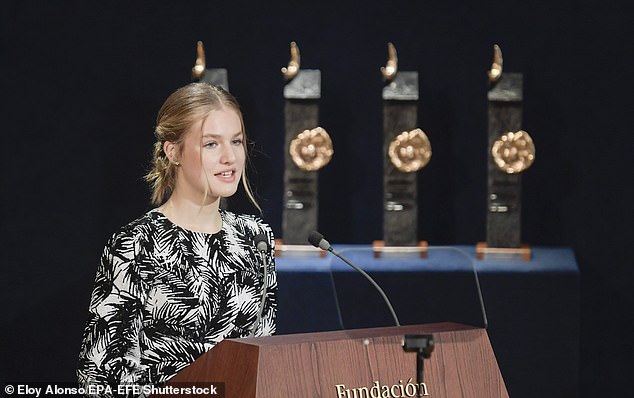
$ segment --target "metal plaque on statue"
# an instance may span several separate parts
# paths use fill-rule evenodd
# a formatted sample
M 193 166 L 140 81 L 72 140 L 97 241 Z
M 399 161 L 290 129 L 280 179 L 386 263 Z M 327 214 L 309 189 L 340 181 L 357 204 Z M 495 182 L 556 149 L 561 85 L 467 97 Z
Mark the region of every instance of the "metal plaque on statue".
M 285 105 L 284 176 L 284 186 L 282 230 L 283 245 L 279 245 L 278 254 L 285 253 L 291 254 L 295 249 L 302 253 L 306 251 L 311 252 L 318 250 L 306 244 L 307 238 L 311 231 L 317 230 L 318 214 L 318 170 L 329 162 L 333 154 L 332 142 L 326 130 L 319 126 L 319 100 L 321 96 L 321 75 L 319 70 L 300 70 L 299 47 L 293 42 L 291 46 L 291 58 L 288 66 L 281 69 L 287 81 L 284 90 Z
M 418 218 L 417 181 L 417 172 L 429 162 L 431 155 L 431 146 L 426 135 L 421 129 L 417 128 L 418 73 L 411 71 L 398 71 L 398 66 L 395 47 L 390 43 L 388 44 L 389 58 L 386 67 L 381 68 L 386 83 L 382 91 L 383 105 L 384 161 L 383 186 L 384 190 L 383 201 L 383 241 L 374 242 L 375 257 L 389 253 L 401 255 L 407 253 L 425 256 L 427 251 L 427 242 L 418 240 L 417 235 Z
M 535 149 L 531 137 L 522 129 L 522 104 L 523 98 L 522 75 L 517 73 L 502 73 L 502 57 L 500 48 L 496 45 L 494 49 L 494 59 L 492 67 L 488 74 L 490 85 L 488 93 L 488 166 L 487 219 L 487 243 L 479 243 L 476 248 L 478 258 L 491 257 L 518 257 L 530 259 L 530 247 L 521 243 L 521 173 L 531 165 L 535 156 Z

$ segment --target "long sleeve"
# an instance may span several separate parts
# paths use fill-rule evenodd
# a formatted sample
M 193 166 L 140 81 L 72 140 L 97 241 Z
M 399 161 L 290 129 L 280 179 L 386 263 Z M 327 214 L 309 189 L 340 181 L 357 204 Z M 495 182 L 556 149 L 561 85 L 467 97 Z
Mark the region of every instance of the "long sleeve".
M 255 331 L 255 335 L 269 335 L 275 332 L 275 320 L 277 304 L 277 284 L 273 251 L 273 235 L 270 227 L 251 216 L 239 216 L 222 211 L 223 227 L 218 233 L 210 234 L 185 230 L 172 223 L 160 212 L 153 210 L 127 225 L 110 239 L 102 255 L 89 308 L 89 317 L 81 348 L 78 375 L 80 384 L 116 388 L 121 385 L 157 386 L 165 382 L 225 338 L 247 337 L 251 332 L 262 301 L 263 261 L 267 264 L 267 290 L 262 318 Z M 258 252 L 251 241 L 259 233 L 268 233 L 271 251 L 265 254 Z
M 85 387 L 89 385 L 109 386 L 114 389 L 120 384 L 145 384 L 149 381 L 146 370 L 140 363 L 141 353 L 139 342 L 139 333 L 142 325 L 141 318 L 145 292 L 137 260 L 138 240 L 133 234 L 120 234 L 112 237 L 104 249 L 98 269 L 89 309 L 89 318 L 84 334 L 77 373 L 80 384 Z

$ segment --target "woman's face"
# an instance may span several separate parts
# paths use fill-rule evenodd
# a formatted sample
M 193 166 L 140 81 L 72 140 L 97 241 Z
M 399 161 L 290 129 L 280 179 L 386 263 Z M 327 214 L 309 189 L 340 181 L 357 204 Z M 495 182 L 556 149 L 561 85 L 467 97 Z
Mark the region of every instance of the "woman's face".
M 206 118 L 195 123 L 186 131 L 178 159 L 180 163 L 178 170 L 175 190 L 180 195 L 184 194 L 192 200 L 200 202 L 205 196 L 205 187 L 207 187 L 207 196 L 204 204 L 212 202 L 221 197 L 229 197 L 235 193 L 244 169 L 246 155 L 241 121 L 236 111 L 227 107 L 222 107 L 211 112 Z

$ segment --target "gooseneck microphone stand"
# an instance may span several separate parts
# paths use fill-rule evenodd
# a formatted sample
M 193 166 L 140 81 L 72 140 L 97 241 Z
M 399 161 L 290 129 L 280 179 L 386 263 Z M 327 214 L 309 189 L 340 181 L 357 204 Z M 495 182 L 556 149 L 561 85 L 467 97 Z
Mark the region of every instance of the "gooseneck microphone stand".
M 434 343 L 433 336 L 429 334 L 420 335 L 410 334 L 404 335 L 403 346 L 404 352 L 416 352 L 417 394 L 418 398 L 423 396 L 423 381 L 424 359 L 429 359 L 434 349 Z M 393 317 L 396 326 L 401 326 L 398 318 L 389 300 L 381 287 L 364 271 L 335 251 L 327 240 L 318 231 L 314 231 L 309 234 L 308 240 L 313 246 L 332 253 L 361 274 L 375 287 L 382 297 L 387 305 Z
M 328 241 L 324 239 L 323 235 L 316 231 L 309 233 L 308 242 L 316 247 L 329 252 L 339 258 L 366 278 L 375 288 L 380 294 L 390 311 L 396 326 L 401 326 L 397 316 L 390 302 L 382 288 L 363 270 L 355 265 L 347 259 L 334 250 Z

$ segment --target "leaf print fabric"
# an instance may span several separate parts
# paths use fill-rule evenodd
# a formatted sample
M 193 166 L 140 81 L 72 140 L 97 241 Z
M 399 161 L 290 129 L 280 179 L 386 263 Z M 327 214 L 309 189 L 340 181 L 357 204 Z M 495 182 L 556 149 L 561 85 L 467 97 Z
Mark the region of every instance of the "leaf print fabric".
M 210 234 L 185 230 L 172 223 L 155 208 L 126 226 L 112 236 L 104 249 L 98 269 L 89 309 L 89 318 L 84 334 L 77 373 L 81 385 L 117 386 L 122 384 L 157 385 L 167 380 L 223 339 L 249 336 L 257 318 L 262 297 L 265 261 L 268 268 L 266 277 L 267 287 L 263 316 L 255 332 L 255 336 L 270 335 L 275 332 L 277 285 L 273 254 L 274 244 L 272 229 L 257 217 L 220 210 L 224 226 L 217 234 Z M 253 246 L 253 237 L 263 233 L 268 237 L 271 250 L 264 255 Z

